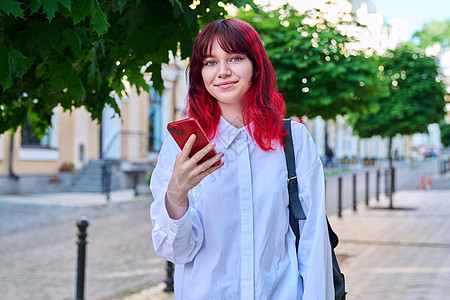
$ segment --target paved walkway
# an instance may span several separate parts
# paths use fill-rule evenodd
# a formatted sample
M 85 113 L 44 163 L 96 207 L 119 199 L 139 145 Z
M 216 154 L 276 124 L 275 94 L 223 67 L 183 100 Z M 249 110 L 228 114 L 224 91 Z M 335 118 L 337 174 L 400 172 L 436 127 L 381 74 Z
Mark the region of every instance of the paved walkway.
M 398 191 L 394 197 L 394 210 L 387 209 L 388 205 L 388 199 L 381 199 L 379 203 L 372 199 L 368 208 L 363 204 L 359 204 L 355 213 L 351 208 L 343 210 L 343 217 L 339 219 L 336 215 L 328 216 L 334 230 L 340 235 L 340 243 L 336 249 L 341 268 L 346 277 L 348 300 L 359 299 L 369 300 L 390 299 L 412 300 L 421 299 L 425 300 L 448 299 L 450 291 L 450 189 L 446 190 L 412 191 Z M 138 293 L 121 299 L 124 300 L 154 300 L 173 299 L 173 295 L 162 292 L 165 285 L 162 283 Z
M 130 189 L 125 189 L 110 192 L 110 197 L 109 201 L 104 194 L 94 193 L 77 193 L 73 192 L 59 193 L 31 194 L 23 195 L 0 195 L 0 201 L 9 203 L 25 205 L 29 204 L 32 205 L 45 205 L 50 206 L 54 205 L 70 207 L 82 207 L 103 206 L 108 204 L 129 202 L 131 201 L 135 201 L 139 198 L 149 198 L 144 195 L 136 197 L 134 195 L 134 190 Z
M 93 300 L 111 300 L 156 285 L 164 280 L 164 261 L 154 254 L 151 239 L 151 227 L 149 217 L 150 196 L 146 195 L 135 197 L 130 189 L 129 191 L 116 191 L 111 194 L 111 201 L 107 202 L 104 195 L 89 193 L 78 194 L 66 193 L 16 196 L 0 195 L 0 300 L 49 300 L 74 299 L 75 293 L 77 249 L 76 240 L 77 229 L 74 222 L 81 216 L 89 218 L 86 275 L 85 298 Z
M 388 200 L 372 201 L 368 208 L 360 204 L 356 213 L 349 209 L 345 210 L 341 219 L 334 216 L 330 217 L 330 222 L 342 240 L 335 251 L 342 262 L 342 268 L 346 278 L 349 300 L 356 299 L 394 299 L 411 300 L 422 299 L 427 300 L 448 299 L 450 292 L 450 190 L 448 190 L 410 191 L 400 191 L 395 194 L 393 203 L 395 209 L 388 210 Z

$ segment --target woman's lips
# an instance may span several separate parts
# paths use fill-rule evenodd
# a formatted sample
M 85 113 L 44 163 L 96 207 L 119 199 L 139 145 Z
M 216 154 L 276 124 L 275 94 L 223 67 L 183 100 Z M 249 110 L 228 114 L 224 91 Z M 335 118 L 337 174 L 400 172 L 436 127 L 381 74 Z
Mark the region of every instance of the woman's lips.
M 234 83 L 235 85 L 236 81 L 226 81 L 228 82 L 223 82 L 216 84 L 216 87 L 222 88 L 226 88 L 231 87 Z

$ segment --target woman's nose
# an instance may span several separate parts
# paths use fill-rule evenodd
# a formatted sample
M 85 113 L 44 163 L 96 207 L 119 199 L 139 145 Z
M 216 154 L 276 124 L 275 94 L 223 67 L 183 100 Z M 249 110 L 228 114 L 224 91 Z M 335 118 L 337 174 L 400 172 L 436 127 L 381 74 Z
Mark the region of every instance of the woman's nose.
M 221 63 L 219 67 L 218 77 L 219 75 L 219 77 L 223 77 L 231 75 L 231 71 L 226 63 Z

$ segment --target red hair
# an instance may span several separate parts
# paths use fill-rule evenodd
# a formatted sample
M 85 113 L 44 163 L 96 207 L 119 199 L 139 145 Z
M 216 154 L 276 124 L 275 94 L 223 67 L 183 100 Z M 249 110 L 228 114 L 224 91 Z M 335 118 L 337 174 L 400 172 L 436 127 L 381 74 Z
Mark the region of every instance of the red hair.
M 189 90 L 187 97 L 187 105 L 186 109 L 188 116 L 196 118 L 210 139 L 216 135 L 221 113 L 220 108 L 215 98 L 210 95 L 206 88 L 201 74 L 205 58 L 210 54 L 213 42 L 216 38 L 220 46 L 226 53 L 241 53 L 246 54 L 253 64 L 253 75 L 251 81 L 251 86 L 245 97 L 245 102 L 243 110 L 243 121 L 246 126 L 253 122 L 252 126 L 247 127 L 252 137 L 263 151 L 275 150 L 277 140 L 279 145 L 283 145 L 282 141 L 284 134 L 282 127 L 282 120 L 286 111 L 285 103 L 281 95 L 276 89 L 276 74 L 258 34 L 252 26 L 241 20 L 231 18 L 223 20 L 217 20 L 207 25 L 199 34 L 194 43 L 193 50 L 188 69 Z

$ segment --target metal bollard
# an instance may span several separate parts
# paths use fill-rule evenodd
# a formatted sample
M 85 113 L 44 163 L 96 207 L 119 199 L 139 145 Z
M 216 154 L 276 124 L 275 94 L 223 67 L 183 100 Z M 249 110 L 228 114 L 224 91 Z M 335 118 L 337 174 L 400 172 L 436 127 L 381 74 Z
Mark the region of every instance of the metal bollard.
M 390 181 L 389 176 L 390 178 L 389 174 L 390 175 L 389 169 L 385 169 L 385 175 L 384 173 L 385 179 L 385 196 L 388 197 L 389 197 L 390 193 Z
M 365 193 L 365 202 L 368 207 L 369 203 L 369 173 L 370 172 L 366 171 L 365 178 L 366 178 Z
M 77 221 L 77 225 L 79 229 L 78 238 L 77 245 L 78 243 L 78 255 L 77 274 L 76 297 L 77 300 L 84 300 L 84 287 L 85 275 L 86 253 L 86 248 L 87 240 L 86 242 L 87 232 L 87 228 L 89 224 L 87 217 L 80 217 Z
M 377 169 L 376 174 L 376 199 L 379 203 L 380 186 L 380 179 L 381 173 L 380 175 L 380 170 Z
M 111 174 L 112 172 L 110 164 L 107 162 L 103 162 L 102 165 L 102 193 L 106 194 L 106 197 L 107 201 L 110 201 L 111 183 Z
M 167 268 L 166 266 L 167 274 L 167 279 L 165 280 L 166 286 L 167 287 L 163 290 L 166 292 L 173 292 L 174 290 L 174 281 L 173 277 L 174 267 L 173 263 L 169 261 L 167 261 Z
M 341 218 L 342 216 L 342 177 L 339 177 L 338 180 L 338 217 Z
M 395 186 L 395 173 L 396 171 L 394 167 L 392 170 L 391 179 L 392 193 L 394 193 L 396 191 Z
M 357 205 L 356 188 L 356 174 L 353 174 L 353 210 L 356 211 L 357 209 Z
M 138 170 L 133 170 L 133 184 L 134 192 L 134 196 L 137 196 L 138 194 L 138 174 L 139 176 Z

